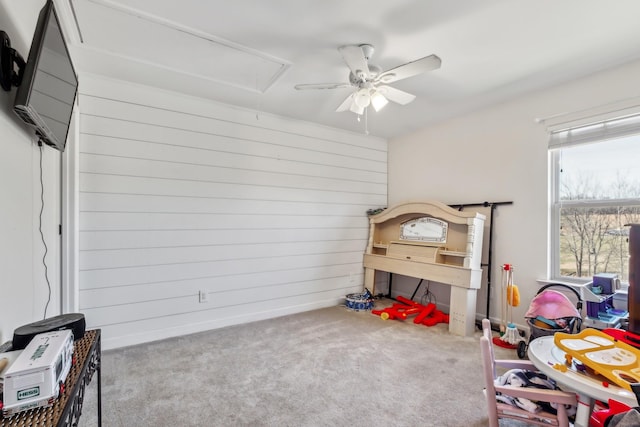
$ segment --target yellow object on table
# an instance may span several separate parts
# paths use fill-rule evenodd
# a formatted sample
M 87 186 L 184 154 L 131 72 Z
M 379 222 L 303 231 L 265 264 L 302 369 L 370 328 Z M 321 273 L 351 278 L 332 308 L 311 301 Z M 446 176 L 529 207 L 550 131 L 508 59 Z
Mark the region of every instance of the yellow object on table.
M 556 346 L 589 368 L 621 387 L 631 390 L 631 384 L 640 383 L 640 350 L 623 342 L 617 340 L 601 331 L 591 328 L 587 328 L 577 334 L 571 334 L 560 332 L 554 333 L 554 342 Z

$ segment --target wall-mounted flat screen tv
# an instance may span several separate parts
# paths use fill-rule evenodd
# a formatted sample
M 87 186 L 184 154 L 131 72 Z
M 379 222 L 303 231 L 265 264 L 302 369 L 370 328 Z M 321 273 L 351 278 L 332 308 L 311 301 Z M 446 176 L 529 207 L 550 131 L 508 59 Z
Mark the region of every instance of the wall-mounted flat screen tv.
M 77 77 L 60 26 L 59 20 L 52 0 L 48 0 L 40 12 L 22 81 L 18 87 L 14 104 L 14 110 L 20 118 L 35 129 L 37 134 L 43 142 L 59 150 L 64 151 L 70 122 L 78 85 Z

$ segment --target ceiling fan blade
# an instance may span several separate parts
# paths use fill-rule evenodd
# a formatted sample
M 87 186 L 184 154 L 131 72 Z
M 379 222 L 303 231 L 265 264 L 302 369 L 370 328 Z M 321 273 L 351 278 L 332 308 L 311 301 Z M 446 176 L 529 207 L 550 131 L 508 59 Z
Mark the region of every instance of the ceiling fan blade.
M 321 89 L 330 89 L 347 88 L 352 86 L 348 83 L 321 83 L 319 84 L 301 84 L 295 85 L 295 90 Z
M 354 94 L 352 93 L 344 100 L 336 110 L 336 112 L 341 112 L 346 111 L 349 109 L 353 102 L 353 98 Z
M 347 45 L 339 48 L 339 50 L 351 71 L 355 76 L 359 76 L 363 80 L 369 77 L 370 74 L 367 60 L 361 46 L 355 45 Z
M 388 86 L 380 86 L 375 89 L 390 101 L 397 103 L 401 105 L 405 105 L 413 101 L 416 97 L 413 95 L 395 88 Z
M 410 62 L 380 73 L 376 80 L 382 83 L 391 83 L 417 75 L 426 72 L 440 68 L 441 64 L 441 59 L 435 55 L 431 55 L 426 57 Z

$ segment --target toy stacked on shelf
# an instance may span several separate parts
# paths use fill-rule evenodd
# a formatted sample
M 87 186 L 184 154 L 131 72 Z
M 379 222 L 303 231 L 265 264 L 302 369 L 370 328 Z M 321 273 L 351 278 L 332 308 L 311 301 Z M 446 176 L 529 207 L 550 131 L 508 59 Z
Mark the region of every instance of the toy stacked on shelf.
M 449 323 L 449 315 L 437 309 L 435 303 L 430 303 L 423 305 L 401 296 L 396 297 L 398 302 L 387 308 L 380 310 L 372 310 L 372 314 L 379 316 L 384 320 L 390 319 L 393 320 L 405 320 L 410 316 L 415 316 L 413 322 L 416 324 L 422 324 L 426 326 L 433 326 L 439 323 Z
M 613 305 L 613 298 L 615 293 L 620 286 L 617 275 L 605 273 L 595 274 L 592 282 L 586 284 L 583 289 L 583 293 L 587 308 L 587 315 L 583 322 L 585 326 L 599 329 L 614 328 L 619 328 L 623 319 L 629 316 L 626 310 L 615 309 Z
M 4 417 L 24 411 L 41 407 L 50 407 L 64 391 L 65 380 L 73 364 L 74 341 L 72 330 L 65 330 L 48 332 L 36 335 L 6 371 L 4 375 L 3 405 L 2 410 Z

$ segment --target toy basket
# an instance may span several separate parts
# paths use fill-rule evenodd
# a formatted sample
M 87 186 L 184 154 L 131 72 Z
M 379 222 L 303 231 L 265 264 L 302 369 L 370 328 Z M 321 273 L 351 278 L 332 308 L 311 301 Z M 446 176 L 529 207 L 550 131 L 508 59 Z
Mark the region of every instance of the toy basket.
M 346 295 L 345 300 L 345 305 L 348 309 L 356 311 L 367 310 L 372 310 L 374 305 L 374 300 L 371 294 L 367 288 L 364 293 L 355 293 Z

